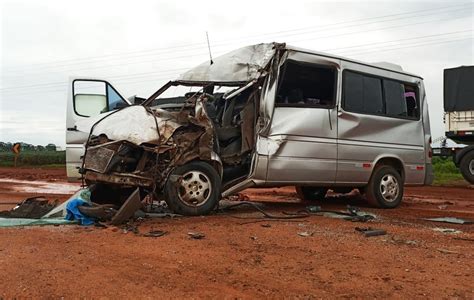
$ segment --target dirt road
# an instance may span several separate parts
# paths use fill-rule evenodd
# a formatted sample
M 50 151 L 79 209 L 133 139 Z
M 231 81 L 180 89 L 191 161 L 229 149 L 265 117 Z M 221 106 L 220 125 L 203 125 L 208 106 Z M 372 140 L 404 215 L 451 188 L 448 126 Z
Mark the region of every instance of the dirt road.
M 421 218 L 448 216 L 474 219 L 474 190 L 467 187 L 437 187 L 407 188 L 403 205 L 399 209 L 383 210 L 369 208 L 356 199 L 328 199 L 320 204 L 326 209 L 343 209 L 350 203 L 378 216 L 378 220 L 368 223 L 360 223 L 318 216 L 295 220 L 276 221 L 244 218 L 260 218 L 260 214 L 249 208 L 240 208 L 228 213 L 203 217 L 145 220 L 137 224 L 138 234 L 116 227 L 101 228 L 73 226 L 33 227 L 0 229 L 0 298 L 80 298 L 261 298 L 387 298 L 474 298 L 474 225 L 457 225 L 429 222 Z M 17 201 L 32 195 L 44 194 L 49 198 L 65 199 L 78 185 L 67 185 L 64 170 L 7 169 L 0 169 L 0 203 Z M 250 200 L 264 203 L 265 210 L 274 214 L 297 211 L 309 204 L 297 201 L 292 187 L 278 189 L 250 190 L 245 191 Z M 367 238 L 355 231 L 355 227 L 368 227 L 387 230 L 387 235 Z M 155 239 L 141 235 L 151 230 L 163 230 L 169 233 Z M 199 232 L 205 234 L 205 238 L 200 240 L 189 239 L 188 232 Z M 448 228 L 462 231 L 459 233 L 443 233 L 433 229 Z M 2 205 L 0 209 L 7 209 L 12 205 Z

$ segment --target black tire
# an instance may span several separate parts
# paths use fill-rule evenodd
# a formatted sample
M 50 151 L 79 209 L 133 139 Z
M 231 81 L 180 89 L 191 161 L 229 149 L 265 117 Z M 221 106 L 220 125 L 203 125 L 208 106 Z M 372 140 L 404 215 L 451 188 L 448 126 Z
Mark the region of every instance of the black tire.
M 463 157 L 460 162 L 460 169 L 461 173 L 465 180 L 472 184 L 474 184 L 474 151 L 471 151 L 466 154 Z
M 328 188 L 320 187 L 300 186 L 296 186 L 296 191 L 299 198 L 304 201 L 312 201 L 323 200 L 325 197 L 328 190 Z
M 403 197 L 404 183 L 401 176 L 392 166 L 384 165 L 375 167 L 368 185 L 366 188 L 366 198 L 371 205 L 382 208 L 396 208 L 401 202 Z
M 164 191 L 165 193 L 165 200 L 171 210 L 176 213 L 190 216 L 205 215 L 212 211 L 217 205 L 220 199 L 221 193 L 221 179 L 217 172 L 212 166 L 205 162 L 199 161 L 193 161 L 176 168 L 172 171 L 165 185 Z

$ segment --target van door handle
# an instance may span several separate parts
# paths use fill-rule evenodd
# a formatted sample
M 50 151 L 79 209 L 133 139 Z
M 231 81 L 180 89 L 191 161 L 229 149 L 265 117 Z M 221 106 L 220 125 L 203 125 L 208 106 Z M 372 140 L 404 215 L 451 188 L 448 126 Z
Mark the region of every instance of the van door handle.
M 67 131 L 78 131 L 76 126 L 75 126 L 71 128 L 67 128 Z

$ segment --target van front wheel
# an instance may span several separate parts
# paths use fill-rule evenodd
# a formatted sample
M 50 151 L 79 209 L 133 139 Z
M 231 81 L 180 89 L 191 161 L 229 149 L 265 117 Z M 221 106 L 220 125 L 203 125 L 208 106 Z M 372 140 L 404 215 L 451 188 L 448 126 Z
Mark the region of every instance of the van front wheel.
M 192 161 L 192 162 L 179 166 L 172 171 L 165 185 L 165 201 L 173 212 L 184 215 L 203 215 L 207 214 L 215 208 L 220 200 L 221 192 L 221 183 L 220 177 L 215 169 L 207 163 L 200 161 Z
M 403 189 L 404 185 L 400 175 L 393 167 L 385 165 L 386 166 L 379 166 L 374 169 L 372 176 L 366 189 L 366 197 L 369 203 L 380 208 L 395 208 L 401 203 L 403 196 Z

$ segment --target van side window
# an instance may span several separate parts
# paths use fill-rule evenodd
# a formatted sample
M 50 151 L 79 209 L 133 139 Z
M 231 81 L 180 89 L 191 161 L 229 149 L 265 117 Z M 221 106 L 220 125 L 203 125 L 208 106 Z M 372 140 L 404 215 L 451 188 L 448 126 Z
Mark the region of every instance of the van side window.
M 396 81 L 383 79 L 384 88 L 386 105 L 386 113 L 388 116 L 401 117 L 407 117 L 407 103 L 405 99 L 405 92 L 404 85 L 401 83 Z
M 346 71 L 344 74 L 344 109 L 348 111 L 371 114 L 384 114 L 384 108 L 382 88 L 382 80 L 378 78 L 368 76 L 352 72 Z
M 336 70 L 331 67 L 288 60 L 280 69 L 280 76 L 276 100 L 276 106 L 285 107 L 317 107 L 326 108 L 334 106 L 335 102 Z
M 414 84 L 406 83 L 390 79 L 376 77 L 345 70 L 343 73 L 343 99 L 342 106 L 344 110 L 357 113 L 383 115 L 390 117 L 413 119 L 418 120 L 420 115 L 417 97 L 417 86 Z

